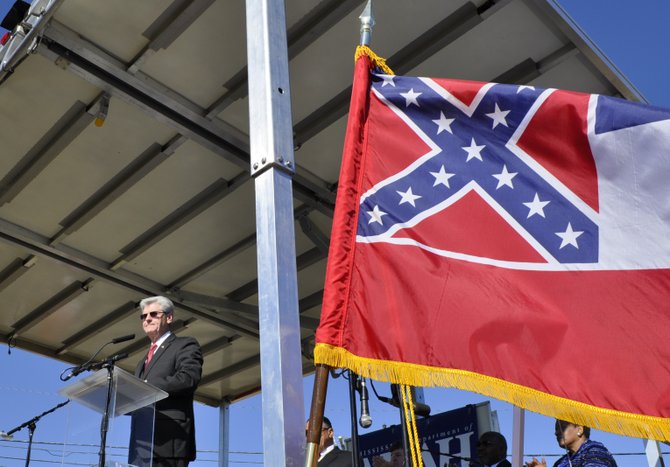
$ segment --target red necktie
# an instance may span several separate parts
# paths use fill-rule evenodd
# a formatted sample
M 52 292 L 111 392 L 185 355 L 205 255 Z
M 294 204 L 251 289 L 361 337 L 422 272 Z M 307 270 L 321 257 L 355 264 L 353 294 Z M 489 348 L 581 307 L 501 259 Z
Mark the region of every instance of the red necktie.
M 157 347 L 157 346 L 155 343 L 151 345 L 148 353 L 145 366 L 148 366 L 151 361 L 155 351 Z

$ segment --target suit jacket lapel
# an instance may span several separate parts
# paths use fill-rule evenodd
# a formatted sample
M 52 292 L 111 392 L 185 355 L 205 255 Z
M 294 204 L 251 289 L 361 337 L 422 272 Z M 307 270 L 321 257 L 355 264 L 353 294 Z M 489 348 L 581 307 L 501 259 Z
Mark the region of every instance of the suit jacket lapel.
M 141 375 L 144 368 L 144 364 L 146 360 L 146 354 L 145 357 L 141 360 L 138 363 L 135 369 L 134 375 L 139 378 Z
M 147 367 L 144 371 L 144 378 L 146 379 L 149 373 L 156 363 L 163 355 L 169 346 L 176 338 L 176 337 L 172 332 L 160 346 L 155 353 L 151 361 Z M 144 360 L 146 362 L 146 356 Z
M 322 466 L 327 466 L 334 462 L 334 461 L 337 457 L 337 456 L 339 449 L 336 447 L 328 453 L 321 461 L 319 464 Z

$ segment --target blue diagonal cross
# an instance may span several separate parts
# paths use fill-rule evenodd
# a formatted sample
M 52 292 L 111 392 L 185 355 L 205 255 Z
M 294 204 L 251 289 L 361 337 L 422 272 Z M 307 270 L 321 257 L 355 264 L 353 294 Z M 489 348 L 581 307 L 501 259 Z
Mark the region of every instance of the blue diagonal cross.
M 438 149 L 435 154 L 394 180 L 387 180 L 377 185 L 376 190 L 362 200 L 358 228 L 358 236 L 372 238 L 389 233 L 389 229 L 395 229 L 425 215 L 426 210 L 435 210 L 466 187 L 475 184 L 497 204 L 514 224 L 531 236 L 538 246 L 560 263 L 585 263 L 598 262 L 598 225 L 506 146 L 525 116 L 544 90 L 525 87 L 520 93 L 518 86 L 492 85 L 470 115 L 451 103 L 420 78 L 373 76 L 373 88 L 383 100 L 403 114 L 418 128 L 417 133 Z

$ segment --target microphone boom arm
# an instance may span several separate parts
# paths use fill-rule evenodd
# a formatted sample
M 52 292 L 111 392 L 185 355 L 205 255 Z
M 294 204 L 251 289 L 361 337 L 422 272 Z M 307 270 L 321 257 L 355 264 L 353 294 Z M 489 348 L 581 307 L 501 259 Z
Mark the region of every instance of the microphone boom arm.
M 64 406 L 70 402 L 69 399 L 36 416 L 24 423 L 8 431 L 3 433 L 3 437 L 11 437 L 13 433 L 17 432 L 26 427 L 33 427 L 32 430 L 33 430 L 36 423 L 43 417 L 48 414 L 53 412 L 58 409 Z
M 115 344 L 131 340 L 135 338 L 135 334 L 131 334 L 114 338 L 104 344 L 84 363 L 76 367 L 72 367 L 64 370 L 60 377 L 61 381 L 65 382 L 73 377 L 78 375 L 84 371 L 89 371 L 99 363 L 93 362 L 93 361 L 98 354 L 109 344 Z M 123 358 L 125 358 L 129 355 L 125 354 L 125 357 L 118 357 L 124 354 L 118 354 L 116 359 L 111 362 L 112 363 Z M 63 376 L 68 369 L 72 370 L 67 376 Z M 111 359 L 107 359 L 101 363 L 103 363 Z M 101 367 L 96 369 L 103 368 Z

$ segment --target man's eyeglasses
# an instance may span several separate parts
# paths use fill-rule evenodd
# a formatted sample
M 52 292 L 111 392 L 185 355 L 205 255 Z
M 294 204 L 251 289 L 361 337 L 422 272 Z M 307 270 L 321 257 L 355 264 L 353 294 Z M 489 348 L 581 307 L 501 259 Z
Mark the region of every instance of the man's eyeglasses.
M 140 320 L 143 321 L 149 316 L 152 318 L 157 318 L 159 314 L 163 314 L 166 312 L 160 311 L 152 311 L 148 313 L 142 313 L 140 316 Z

